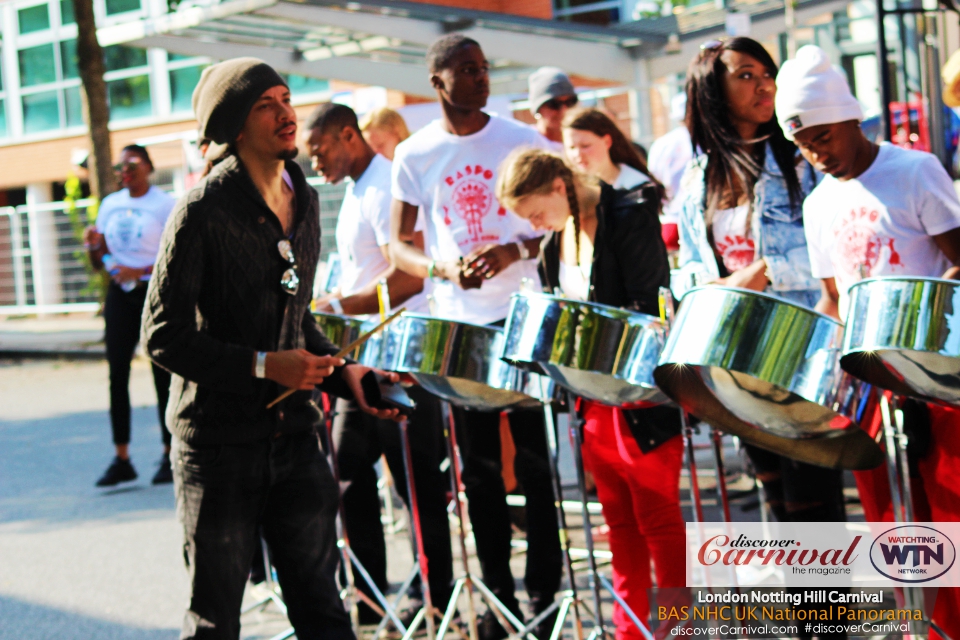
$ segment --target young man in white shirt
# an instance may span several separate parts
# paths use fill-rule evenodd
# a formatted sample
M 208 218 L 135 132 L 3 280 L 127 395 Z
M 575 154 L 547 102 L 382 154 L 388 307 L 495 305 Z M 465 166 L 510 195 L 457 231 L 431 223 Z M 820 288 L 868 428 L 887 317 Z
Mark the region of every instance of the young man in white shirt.
M 339 291 L 318 302 L 317 307 L 323 312 L 357 315 L 375 314 L 380 310 L 376 284 L 385 277 L 393 307 L 406 306 L 409 311 L 427 312 L 422 279 L 392 267 L 386 255 L 389 237 L 391 162 L 374 152 L 361 133 L 355 112 L 349 107 L 334 103 L 321 104 L 305 121 L 305 142 L 315 170 L 331 184 L 348 183 L 337 221 L 336 239 L 342 267 Z M 383 453 L 395 479 L 398 492 L 407 503 L 404 462 L 397 425 L 361 412 L 354 401 L 340 398 L 336 404 L 333 435 L 341 477 L 349 485 L 342 497 L 351 547 L 382 593 L 387 589 L 387 557 L 380 512 L 375 464 Z M 431 594 L 434 607 L 444 607 L 450 595 L 452 576 L 452 556 L 446 507 L 446 476 L 440 469 L 442 417 L 438 400 L 417 386 L 407 390 L 418 406 L 409 423 L 414 478 L 424 540 L 424 553 L 428 561 Z M 377 623 L 381 619 L 372 609 L 361 602 L 360 611 L 361 623 Z M 421 607 L 415 601 L 421 597 L 419 581 L 414 588 L 408 619 Z M 357 570 L 354 576 L 357 587 L 372 598 L 372 591 Z
M 860 130 L 861 109 L 841 73 L 832 66 L 825 53 L 815 46 L 806 46 L 782 66 L 777 79 L 776 114 L 786 136 L 794 140 L 805 158 L 826 176 L 804 201 L 804 224 L 813 275 L 822 279 L 822 298 L 816 309 L 843 321 L 849 308 L 848 287 L 867 277 L 885 276 L 956 277 L 960 260 L 960 205 L 950 177 L 934 155 L 869 141 Z M 929 419 L 914 420 L 914 431 L 927 422 L 931 436 L 927 452 L 919 457 L 914 469 L 920 476 L 913 479 L 917 521 L 956 521 L 960 515 L 960 497 L 955 490 L 960 476 L 956 461 L 960 453 L 960 411 L 928 404 Z M 866 518 L 871 521 L 892 521 L 889 486 L 883 465 L 874 470 L 854 472 Z M 951 637 L 960 634 L 960 600 L 957 589 L 941 589 L 932 617 Z M 879 416 L 870 417 L 867 411 L 860 425 L 873 435 L 879 429 Z
M 409 273 L 434 280 L 435 315 L 453 320 L 481 324 L 501 323 L 507 316 L 511 294 L 519 289 L 524 278 L 538 281 L 533 258 L 538 254 L 540 239 L 528 222 L 500 205 L 495 196 L 496 173 L 501 162 L 515 148 L 525 146 L 548 147 L 548 142 L 533 129 L 517 121 L 491 116 L 482 111 L 489 95 L 489 64 L 477 42 L 456 33 L 437 40 L 426 54 L 430 75 L 443 115 L 397 146 L 393 168 L 390 252 L 395 264 Z M 520 614 L 509 565 L 511 528 L 501 471 L 498 413 L 455 410 L 458 435 L 464 457 L 463 475 L 484 581 L 505 605 Z M 525 581 L 534 615 L 550 605 L 559 586 L 562 565 L 541 410 L 510 412 L 511 429 L 517 450 L 515 470 L 526 496 L 528 554 Z M 506 637 L 506 633 L 489 610 L 480 624 L 482 640 Z M 426 253 L 412 243 L 418 208 L 424 208 L 427 245 Z

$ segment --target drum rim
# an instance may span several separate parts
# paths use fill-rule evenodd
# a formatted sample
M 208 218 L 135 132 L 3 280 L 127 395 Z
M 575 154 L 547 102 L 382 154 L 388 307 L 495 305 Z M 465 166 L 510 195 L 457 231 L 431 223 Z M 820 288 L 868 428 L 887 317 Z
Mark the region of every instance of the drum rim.
M 852 291 L 855 288 L 865 284 L 877 282 L 889 282 L 928 283 L 942 284 L 954 286 L 960 285 L 960 281 L 941 278 L 937 277 L 919 276 L 878 276 L 874 277 L 866 278 L 855 283 L 849 287 L 848 291 Z
M 687 290 L 680 299 L 681 304 L 688 295 L 698 291 L 723 291 L 741 294 L 748 294 L 759 297 L 765 298 L 778 303 L 793 307 L 828 321 L 840 327 L 844 327 L 844 323 L 832 317 L 798 303 L 768 293 L 737 287 L 733 287 L 722 285 L 702 285 Z
M 525 292 L 519 291 L 511 294 L 511 298 L 525 297 L 546 299 L 559 302 L 563 302 L 594 307 L 599 309 L 610 310 L 631 315 L 643 319 L 648 319 L 661 325 L 666 326 L 661 319 L 655 316 L 637 311 L 590 301 L 578 300 L 541 292 Z
M 503 327 L 499 327 L 491 324 L 480 324 L 472 323 L 421 313 L 404 312 L 400 318 L 405 318 L 418 320 L 437 321 L 443 322 L 454 325 L 460 325 L 470 327 L 490 330 L 503 333 Z
M 311 314 L 315 316 L 320 316 L 328 318 L 333 318 L 349 322 L 354 322 L 363 323 L 369 321 L 371 315 L 364 316 L 330 313 L 312 310 L 311 309 Z

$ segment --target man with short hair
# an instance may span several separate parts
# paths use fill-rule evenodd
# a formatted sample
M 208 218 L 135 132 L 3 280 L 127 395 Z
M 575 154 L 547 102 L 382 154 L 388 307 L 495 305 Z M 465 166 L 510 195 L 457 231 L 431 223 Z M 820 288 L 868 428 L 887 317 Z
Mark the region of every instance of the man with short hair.
M 501 324 L 507 316 L 511 295 L 520 289 L 523 280 L 538 281 L 533 259 L 539 252 L 540 237 L 527 222 L 498 203 L 494 189 L 499 165 L 513 149 L 523 146 L 547 147 L 548 142 L 527 124 L 483 113 L 489 93 L 489 64 L 477 42 L 460 34 L 452 34 L 435 41 L 426 54 L 430 78 L 441 105 L 442 117 L 421 129 L 397 147 L 393 167 L 390 253 L 396 265 L 409 273 L 434 280 L 435 316 L 477 324 Z M 521 617 L 509 563 L 511 551 L 511 526 L 502 476 L 498 412 L 466 411 L 454 408 L 457 435 L 463 455 L 463 478 L 484 581 L 503 603 Z M 517 452 L 514 469 L 525 494 L 528 550 L 525 582 L 534 615 L 552 605 L 560 580 L 562 564 L 542 410 L 514 410 L 508 416 Z M 480 624 L 482 640 L 501 638 L 507 634 L 489 609 Z M 428 244 L 426 253 L 412 243 L 419 207 L 423 207 Z M 548 635 L 551 621 L 547 620 L 537 632 Z
M 885 144 L 877 145 L 866 138 L 861 129 L 862 112 L 845 79 L 819 47 L 808 45 L 799 50 L 795 58 L 784 63 L 777 77 L 776 114 L 786 136 L 795 141 L 805 159 L 826 176 L 804 201 L 803 218 L 813 276 L 822 278 L 822 295 L 817 310 L 842 320 L 848 315 L 849 288 L 864 278 L 882 276 L 957 277 L 960 266 L 960 203 L 949 175 L 934 155 Z M 918 475 L 912 479 L 917 521 L 956 521 L 960 515 L 957 460 L 960 456 L 960 412 L 952 408 L 914 403 L 916 410 L 904 411 L 908 430 L 914 434 L 908 454 L 920 458 L 912 463 Z M 867 521 L 893 521 L 893 512 L 886 469 L 881 465 L 872 470 L 854 472 Z M 940 588 L 932 618 L 953 638 L 960 633 L 960 589 Z M 860 424 L 872 436 L 878 433 L 882 422 L 875 402 L 869 403 Z M 922 455 L 919 450 L 925 442 L 929 445 Z
M 411 312 L 428 313 L 422 280 L 393 267 L 387 258 L 390 224 L 391 161 L 374 152 L 361 133 L 355 112 L 344 104 L 328 103 L 318 106 L 304 123 L 306 146 L 315 170 L 331 184 L 348 183 L 337 221 L 336 239 L 341 261 L 340 290 L 317 302 L 317 310 L 354 315 L 377 314 L 379 307 L 376 283 L 385 278 L 392 308 L 404 306 Z M 346 525 L 351 547 L 382 593 L 388 588 L 386 547 L 380 517 L 380 506 L 375 465 L 383 453 L 396 482 L 395 487 L 409 507 L 404 462 L 396 423 L 378 419 L 361 412 L 354 401 L 338 399 L 332 433 L 342 482 L 350 483 L 343 495 Z M 431 600 L 435 607 L 444 607 L 451 594 L 452 556 L 445 494 L 450 484 L 439 467 L 442 448 L 442 417 L 438 400 L 416 385 L 406 391 L 418 405 L 408 424 L 411 446 L 413 474 L 429 574 Z M 413 587 L 407 621 L 421 608 L 419 580 Z M 361 624 L 380 622 L 380 617 L 363 602 L 359 608 Z M 360 572 L 354 571 L 355 584 L 368 596 L 374 596 Z M 417 245 L 423 247 L 422 234 L 417 233 Z
M 550 148 L 559 153 L 563 153 L 563 145 L 561 125 L 566 112 L 578 104 L 578 97 L 572 83 L 566 73 L 556 67 L 541 67 L 528 76 L 528 96 L 529 108 L 535 119 L 535 128 L 551 142 Z
M 192 586 L 180 638 L 225 640 L 238 638 L 240 605 L 253 554 L 259 551 L 258 527 L 269 545 L 290 619 L 300 640 L 354 640 L 335 580 L 337 563 L 335 523 L 339 491 L 318 446 L 316 427 L 321 416 L 310 396 L 316 386 L 341 397 L 354 397 L 361 408 L 382 418 L 396 418 L 396 411 L 377 411 L 367 406 L 359 380 L 371 369 L 334 357 L 338 350 L 320 331 L 310 312 L 311 290 L 319 254 L 319 202 L 296 163 L 296 118 L 285 81 L 270 66 L 255 58 L 237 58 L 205 69 L 192 98 L 202 134 L 216 143 L 229 145 L 226 157 L 179 201 L 164 231 L 144 313 L 142 340 L 152 360 L 173 373 L 168 418 L 174 437 L 172 456 L 178 513 L 185 530 L 184 554 Z M 267 405 L 287 388 L 298 390 L 269 410 Z

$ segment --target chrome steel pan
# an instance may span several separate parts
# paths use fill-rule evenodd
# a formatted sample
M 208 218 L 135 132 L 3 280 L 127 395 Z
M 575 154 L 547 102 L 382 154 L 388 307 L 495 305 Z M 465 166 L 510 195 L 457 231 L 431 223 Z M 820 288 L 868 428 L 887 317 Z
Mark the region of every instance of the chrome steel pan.
M 795 304 L 758 292 L 715 286 L 691 289 L 682 300 L 653 377 L 661 389 L 685 409 L 709 423 L 752 444 L 803 462 L 831 468 L 868 469 L 883 462 L 879 446 L 852 420 L 863 386 L 840 369 L 838 356 L 844 327 L 833 319 Z
M 350 316 L 324 313 L 320 312 L 312 312 L 321 330 L 334 345 L 341 348 L 345 348 L 362 335 L 363 331 L 364 319 Z M 359 348 L 347 355 L 351 358 L 357 359 L 360 352 Z
M 359 349 L 359 355 L 357 359 L 360 364 L 388 371 L 396 371 L 399 363 L 399 357 L 405 329 L 406 317 L 401 316 L 378 333 L 370 337 Z M 380 317 L 363 322 L 361 334 L 366 333 L 380 324 Z
M 517 366 L 547 375 L 560 385 L 583 397 L 610 405 L 619 406 L 640 402 L 661 403 L 668 399 L 655 386 L 652 375 L 666 335 L 666 328 L 657 318 L 617 308 L 537 293 L 519 293 L 513 295 L 505 332 L 503 359 Z
M 500 359 L 503 343 L 503 329 L 459 322 L 417 314 L 403 314 L 404 329 L 395 370 L 402 373 L 408 373 L 426 390 L 456 405 L 479 410 L 498 410 L 519 406 L 536 404 L 538 398 L 546 396 L 537 377 L 512 367 Z
M 893 392 L 943 404 L 960 405 L 960 283 L 944 279 L 896 277 L 866 279 L 849 288 L 850 303 L 840 362 L 843 369 L 860 379 Z

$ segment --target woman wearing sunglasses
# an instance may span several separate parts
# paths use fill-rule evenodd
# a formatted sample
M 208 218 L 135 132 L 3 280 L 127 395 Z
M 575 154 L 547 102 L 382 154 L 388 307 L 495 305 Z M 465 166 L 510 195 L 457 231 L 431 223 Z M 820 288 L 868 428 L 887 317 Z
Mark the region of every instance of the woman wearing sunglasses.
M 513 152 L 501 165 L 497 186 L 497 200 L 540 230 L 545 230 L 538 269 L 544 290 L 551 292 L 559 288 L 565 297 L 631 309 L 654 315 L 659 314 L 659 288 L 670 282 L 666 249 L 660 237 L 660 191 L 652 181 L 630 190 L 619 190 L 574 170 L 559 156 L 543 150 L 525 149 Z M 682 606 L 688 603 L 688 592 L 680 589 L 685 586 L 684 524 L 679 501 L 679 479 L 683 452 L 679 412 L 666 406 L 624 410 L 581 399 L 577 407 L 584 420 L 582 452 L 585 466 L 593 475 L 609 533 L 615 591 L 642 621 L 651 614 L 647 591 L 651 586 L 651 562 L 656 573 L 658 606 Z M 644 637 L 619 603 L 613 608 L 618 640 L 639 640 Z
M 136 479 L 137 475 L 129 456 L 131 409 L 129 391 L 130 363 L 140 336 L 140 325 L 147 287 L 155 262 L 164 225 L 174 205 L 174 198 L 148 182 L 153 166 L 146 148 L 131 144 L 122 150 L 119 163 L 114 166 L 123 189 L 105 197 L 100 205 L 96 223 L 84 231 L 84 241 L 94 267 L 106 269 L 111 278 L 103 310 L 110 385 L 110 416 L 116 455 L 96 485 L 100 487 L 108 487 Z M 173 482 L 169 458 L 171 438 L 164 419 L 170 383 L 170 373 L 152 363 L 164 449 L 159 468 L 152 480 L 154 484 Z
M 820 179 L 811 166 L 801 159 L 795 146 L 786 139 L 774 115 L 776 64 L 761 44 L 749 38 L 740 37 L 705 43 L 688 69 L 686 90 L 688 102 L 686 122 L 694 148 L 700 150 L 685 174 L 682 185 L 684 200 L 679 216 L 681 275 L 676 290 L 694 285 L 717 284 L 760 291 L 812 308 L 820 298 L 819 286 L 811 273 L 803 227 L 802 202 Z M 845 521 L 841 472 L 797 462 L 752 446 L 745 447 L 765 490 L 769 507 L 780 521 Z

